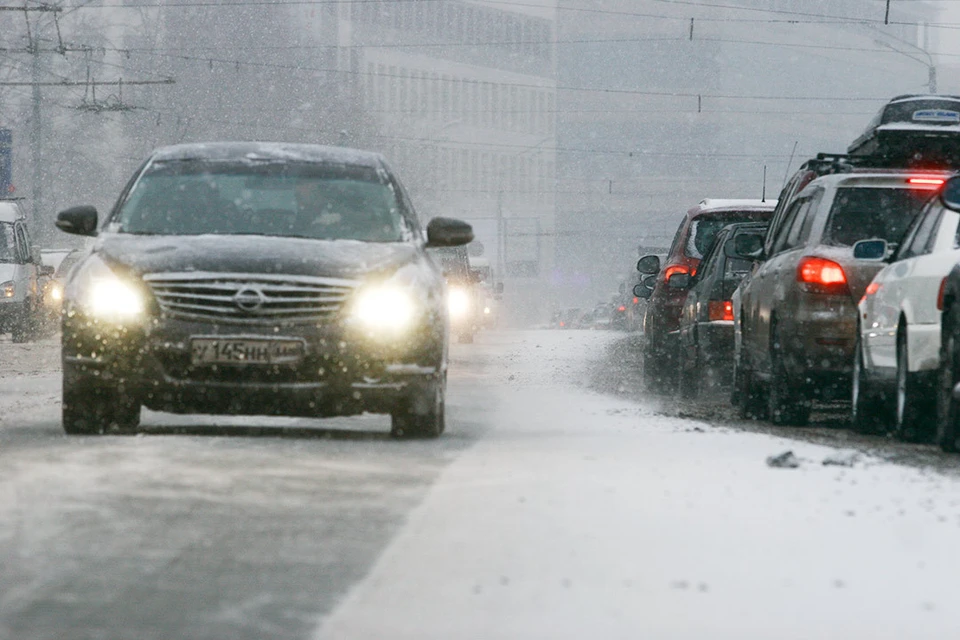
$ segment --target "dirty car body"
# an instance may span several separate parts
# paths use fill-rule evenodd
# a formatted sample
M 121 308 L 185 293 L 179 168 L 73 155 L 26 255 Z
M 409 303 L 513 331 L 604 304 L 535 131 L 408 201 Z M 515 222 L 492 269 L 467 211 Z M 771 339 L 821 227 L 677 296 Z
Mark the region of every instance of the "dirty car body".
M 221 143 L 170 147 L 156 151 L 128 184 L 98 234 L 95 209 L 79 207 L 60 213 L 57 226 L 66 231 L 98 236 L 92 252 L 71 272 L 64 291 L 63 338 L 63 427 L 72 434 L 136 429 L 141 407 L 180 413 L 259 414 L 321 417 L 371 412 L 392 414 L 394 435 L 437 436 L 443 429 L 448 324 L 443 277 L 425 252 L 426 243 L 415 212 L 402 186 L 379 155 L 311 145 Z M 426 235 L 443 246 L 473 238 L 468 224 L 437 218 Z

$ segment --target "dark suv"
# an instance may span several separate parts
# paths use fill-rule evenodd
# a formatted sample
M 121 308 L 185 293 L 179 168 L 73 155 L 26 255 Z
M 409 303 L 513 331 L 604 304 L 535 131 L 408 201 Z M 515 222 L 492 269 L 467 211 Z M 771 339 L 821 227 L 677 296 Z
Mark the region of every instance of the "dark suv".
M 777 203 L 775 200 L 724 200 L 706 199 L 688 211 L 680 224 L 669 252 L 662 265 L 659 256 L 651 255 L 641 257 L 636 269 L 645 276 L 644 283 L 635 287 L 634 293 L 639 297 L 649 299 L 643 318 L 644 346 L 644 378 L 649 386 L 669 386 L 676 378 L 677 337 L 682 309 L 687 291 L 679 281 L 673 282 L 673 276 L 691 276 L 721 229 L 732 223 L 768 221 Z
M 406 192 L 380 155 L 321 146 L 255 143 L 216 143 L 168 147 L 155 152 L 127 185 L 99 231 L 97 210 L 86 205 L 60 212 L 56 226 L 70 233 L 97 237 L 94 249 L 72 270 L 65 285 L 62 316 L 63 426 L 67 433 L 131 432 L 138 427 L 141 407 L 181 413 L 284 415 L 315 417 L 371 412 L 391 414 L 394 436 L 436 437 L 443 431 L 447 364 L 448 322 L 444 279 L 424 248 L 461 245 L 473 240 L 469 224 L 435 217 L 424 235 Z

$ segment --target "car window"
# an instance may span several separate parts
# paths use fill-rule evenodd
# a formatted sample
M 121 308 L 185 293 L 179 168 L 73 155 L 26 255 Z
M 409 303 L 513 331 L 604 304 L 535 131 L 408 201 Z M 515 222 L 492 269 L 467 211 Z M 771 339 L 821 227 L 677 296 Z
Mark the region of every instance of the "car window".
M 714 273 L 723 254 L 722 249 L 725 239 L 729 237 L 729 234 L 721 233 L 706 254 L 697 269 L 696 276 L 697 281 L 705 279 Z
M 922 207 L 929 193 L 900 188 L 858 187 L 843 187 L 838 189 L 823 235 L 823 243 L 835 246 L 851 246 L 861 240 L 876 238 L 899 243 L 906 230 Z
M 345 239 L 375 242 L 394 242 L 403 240 L 405 227 L 396 192 L 375 170 L 362 167 L 330 167 L 307 163 L 273 163 L 255 164 L 196 161 L 165 163 L 146 169 L 119 210 L 120 230 L 125 233 L 166 235 L 235 234 L 299 237 L 315 239 Z
M 895 257 L 895 260 L 905 259 L 928 253 L 931 249 L 931 240 L 935 237 L 943 207 L 928 205 L 912 222 Z
M 694 219 L 691 223 L 691 230 L 686 243 L 685 254 L 689 257 L 701 259 L 713 243 L 719 231 L 730 224 L 746 222 L 764 221 L 769 219 L 771 213 L 756 211 L 729 211 L 718 214 L 705 214 Z
M 0 263 L 7 263 L 16 262 L 17 251 L 13 225 L 8 223 L 0 223 Z
M 18 246 L 18 253 L 17 260 L 20 262 L 26 262 L 29 260 L 30 252 L 30 244 L 22 225 L 14 225 L 15 232 Z
M 784 221 L 780 228 L 778 237 L 774 241 L 773 248 L 771 254 L 775 255 L 789 248 L 788 240 L 797 220 L 802 220 L 801 212 L 805 211 L 809 202 L 807 198 L 803 198 L 795 201 L 790 207 L 785 216 Z

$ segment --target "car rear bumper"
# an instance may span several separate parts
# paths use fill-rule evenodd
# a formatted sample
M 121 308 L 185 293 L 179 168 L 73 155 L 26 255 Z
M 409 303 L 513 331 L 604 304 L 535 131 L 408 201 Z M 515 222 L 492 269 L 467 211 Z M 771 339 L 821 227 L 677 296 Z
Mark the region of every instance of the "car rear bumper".
M 830 296 L 820 300 L 814 305 L 800 305 L 790 317 L 779 317 L 782 324 L 780 335 L 783 342 L 786 369 L 792 377 L 799 378 L 818 375 L 846 377 L 852 374 L 853 358 L 857 326 L 857 309 L 848 297 Z

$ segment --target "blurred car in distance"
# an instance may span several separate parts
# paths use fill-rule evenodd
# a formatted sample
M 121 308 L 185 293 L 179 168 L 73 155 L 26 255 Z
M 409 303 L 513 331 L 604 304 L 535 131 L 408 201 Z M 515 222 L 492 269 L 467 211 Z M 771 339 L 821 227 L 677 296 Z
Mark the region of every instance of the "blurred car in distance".
M 52 268 L 42 264 L 40 253 L 31 241 L 25 215 L 17 200 L 2 200 L 0 204 L 0 332 L 9 332 L 14 343 L 23 343 L 31 339 L 43 323 L 44 311 L 42 305 L 42 280 L 53 272 Z

